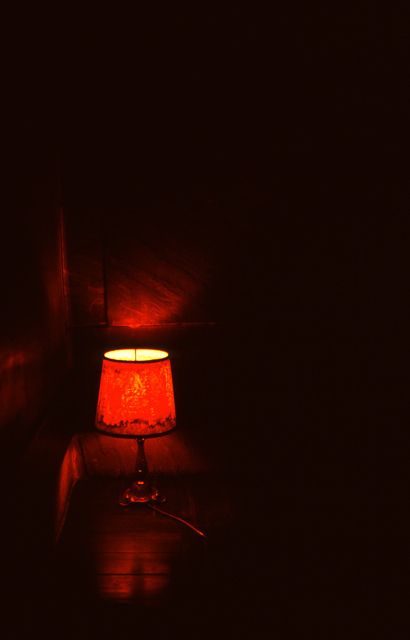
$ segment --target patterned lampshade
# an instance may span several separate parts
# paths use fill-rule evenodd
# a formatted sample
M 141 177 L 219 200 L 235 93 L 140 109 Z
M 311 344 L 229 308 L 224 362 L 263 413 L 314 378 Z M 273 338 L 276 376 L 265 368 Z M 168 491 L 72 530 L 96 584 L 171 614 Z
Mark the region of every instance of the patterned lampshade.
M 110 435 L 122 437 L 146 437 L 160 435 L 172 430 L 176 425 L 176 418 L 170 356 L 166 351 L 154 349 L 141 349 L 127 348 L 104 353 L 96 418 L 96 428 Z

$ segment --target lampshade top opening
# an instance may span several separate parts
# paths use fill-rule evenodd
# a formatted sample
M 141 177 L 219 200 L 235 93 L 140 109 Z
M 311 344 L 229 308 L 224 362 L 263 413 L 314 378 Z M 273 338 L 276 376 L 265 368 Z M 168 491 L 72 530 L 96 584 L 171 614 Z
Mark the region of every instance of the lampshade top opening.
M 132 349 L 121 349 L 108 351 L 104 353 L 104 358 L 110 360 L 121 362 L 146 362 L 163 360 L 169 357 L 168 352 L 162 350 L 150 349 Z

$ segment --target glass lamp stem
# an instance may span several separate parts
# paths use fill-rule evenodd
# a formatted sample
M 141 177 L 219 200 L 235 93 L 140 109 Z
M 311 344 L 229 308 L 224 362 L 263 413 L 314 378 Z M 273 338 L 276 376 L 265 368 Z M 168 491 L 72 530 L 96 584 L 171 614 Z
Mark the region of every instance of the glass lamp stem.
M 136 480 L 141 482 L 146 482 L 148 478 L 148 467 L 145 455 L 144 444 L 145 440 L 144 437 L 138 436 L 137 439 L 137 448 L 136 471 L 137 476 Z
M 150 478 L 144 448 L 144 444 L 145 438 L 141 436 L 137 436 L 136 476 L 130 487 L 125 490 L 120 499 L 120 506 L 127 506 L 132 503 L 144 503 L 152 501 L 160 502 L 164 501 L 164 498 L 159 496 L 158 490 L 153 486 Z

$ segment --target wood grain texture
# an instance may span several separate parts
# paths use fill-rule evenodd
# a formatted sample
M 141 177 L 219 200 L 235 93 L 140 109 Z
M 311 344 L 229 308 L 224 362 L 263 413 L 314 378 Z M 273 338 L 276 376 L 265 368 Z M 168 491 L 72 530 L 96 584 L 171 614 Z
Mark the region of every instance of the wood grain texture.
M 206 187 L 199 185 L 194 186 L 150 189 L 148 185 L 139 189 L 126 206 L 118 193 L 118 205 L 96 208 L 77 205 L 67 206 L 68 250 L 73 323 L 82 326 L 106 322 L 111 326 L 135 327 L 175 323 L 203 323 L 237 319 L 239 314 L 254 314 L 265 302 L 271 284 L 270 277 L 280 245 L 278 220 L 275 218 L 275 236 L 264 228 L 263 218 L 270 204 L 268 195 L 247 184 Z
M 106 322 L 103 245 L 101 215 L 100 211 L 90 208 L 84 208 L 78 207 L 74 209 L 68 206 L 64 209 L 67 232 L 67 256 L 68 276 L 70 292 L 70 299 L 71 321 L 76 326 L 100 325 Z
M 80 449 L 88 475 L 92 476 L 99 475 L 112 475 L 116 476 L 132 474 L 135 470 L 136 456 L 136 439 L 119 439 L 95 432 L 77 435 L 77 445 Z M 166 473 L 174 475 L 181 473 L 196 473 L 205 471 L 207 467 L 204 455 L 200 453 L 192 438 L 182 431 L 177 430 L 162 437 L 145 440 L 145 450 L 149 469 L 154 473 Z
M 124 486 L 124 479 L 100 478 L 83 479 L 74 491 L 69 514 L 58 549 L 61 573 L 70 581 L 82 582 L 82 574 L 86 573 L 86 595 L 105 600 L 158 605 L 166 599 L 174 587 L 178 570 L 195 557 L 197 562 L 206 561 L 206 546 L 201 538 L 183 525 L 140 505 L 125 509 L 119 506 L 118 498 Z M 161 476 L 161 489 L 167 493 L 167 505 L 162 508 L 189 520 L 198 527 L 209 517 L 214 517 L 209 499 L 204 501 L 204 480 L 199 476 L 181 476 L 177 479 Z M 224 515 L 225 523 L 229 518 L 229 508 Z
M 212 227 L 204 225 L 204 211 L 186 211 L 186 205 L 166 200 L 144 204 L 133 210 L 118 211 L 115 217 L 110 216 L 105 219 L 106 232 L 108 320 L 110 325 L 136 327 L 140 325 L 176 322 L 197 322 L 214 320 L 215 311 L 209 305 L 208 299 L 212 284 L 212 270 L 214 266 L 214 251 L 211 239 Z
M 53 149 L 49 145 L 45 132 L 40 136 L 37 122 L 31 131 L 23 127 L 14 141 L 13 155 L 6 160 L 12 173 L 9 185 L 16 187 L 12 198 L 3 211 L 1 219 L 0 284 L 1 297 L 0 334 L 0 445 L 10 452 L 10 457 L 26 444 L 36 424 L 66 371 L 68 360 L 67 314 L 64 293 L 63 270 L 63 220 L 59 203 L 57 165 Z

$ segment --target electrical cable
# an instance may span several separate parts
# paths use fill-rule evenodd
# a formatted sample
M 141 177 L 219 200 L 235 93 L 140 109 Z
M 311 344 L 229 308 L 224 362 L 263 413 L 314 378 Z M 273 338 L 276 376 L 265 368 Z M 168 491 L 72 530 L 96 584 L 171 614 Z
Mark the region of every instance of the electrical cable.
M 171 518 L 179 522 L 180 522 L 188 527 L 200 536 L 206 540 L 207 536 L 204 532 L 197 528 L 189 522 L 180 517 L 163 510 L 149 503 L 144 503 L 147 507 L 153 510 L 158 512 L 163 515 Z

